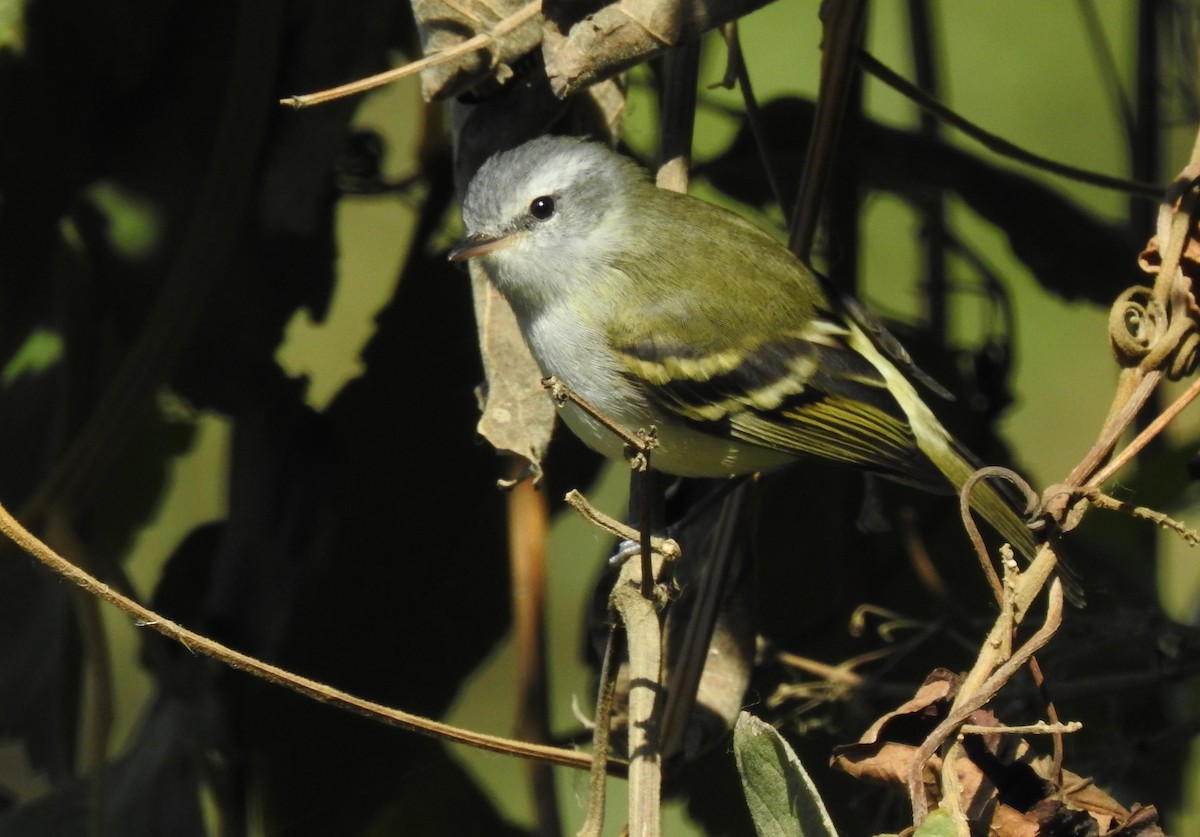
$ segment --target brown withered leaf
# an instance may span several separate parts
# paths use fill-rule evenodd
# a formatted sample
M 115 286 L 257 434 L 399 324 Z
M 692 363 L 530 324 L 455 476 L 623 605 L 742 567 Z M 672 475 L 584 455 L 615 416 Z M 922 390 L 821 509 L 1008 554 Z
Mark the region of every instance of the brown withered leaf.
M 1124 822 L 1130 815 L 1130 811 L 1105 792 L 1083 777 L 1064 769 L 1062 781 L 1065 788 L 1072 788 L 1067 797 L 1073 807 L 1086 811 L 1101 825 L 1101 833 L 1107 833 L 1106 829 L 1111 828 L 1114 823 Z
M 948 670 L 937 669 L 928 676 L 914 696 L 896 709 L 885 714 L 869 727 L 856 744 L 835 747 L 831 762 L 833 766 L 857 778 L 906 789 L 908 771 L 917 748 L 945 713 L 961 679 Z M 923 769 L 927 797 L 932 807 L 936 805 L 937 775 L 941 768 L 940 759 L 934 756 Z
M 422 92 L 427 101 L 447 98 L 459 94 L 488 76 L 505 77 L 505 67 L 537 47 L 541 39 L 541 17 L 537 14 L 531 14 L 512 30 L 504 32 L 488 45 L 427 69 L 421 73 Z M 410 0 L 422 42 L 423 53 L 428 56 L 450 49 L 476 35 L 494 31 L 499 24 L 522 12 L 530 5 L 528 0 Z
M 890 742 L 878 742 L 870 746 L 869 756 L 858 748 L 863 745 L 852 745 L 836 748 L 832 765 L 857 778 L 903 788 L 907 780 L 907 773 L 917 747 L 913 745 Z M 939 757 L 935 756 L 926 764 L 924 779 L 929 795 L 934 793 L 941 762 Z
M 1064 769 L 1061 789 L 1052 782 L 1052 759 L 1038 755 L 1025 738 L 1008 733 L 966 735 L 962 741 L 962 757 L 955 762 L 961 808 L 970 822 L 984 825 L 996 837 L 1048 837 L 1052 835 L 1132 835 L 1158 837 L 1162 834 L 1154 808 L 1134 808 L 1132 813 L 1090 782 Z M 887 784 L 906 794 L 908 772 L 921 742 L 946 715 L 961 682 L 957 675 L 940 669 L 931 673 L 914 697 L 876 721 L 855 744 L 835 748 L 832 765 L 860 779 Z M 927 803 L 932 810 L 942 802 L 939 776 L 943 763 L 937 755 L 924 766 L 923 778 Z M 970 724 L 983 727 L 1001 727 L 1000 721 L 988 710 L 978 710 L 967 719 Z
M 887 726 L 893 721 L 921 719 L 920 728 L 924 731 L 917 737 L 905 735 L 907 743 L 918 744 L 936 724 L 945 711 L 945 706 L 937 707 L 951 699 L 957 691 L 961 678 L 948 670 L 939 668 L 930 673 L 912 698 L 879 718 L 863 735 L 857 744 L 837 748 L 836 753 L 851 751 L 855 748 L 876 743 Z
M 1128 816 L 1119 827 L 1106 833 L 1104 837 L 1165 837 L 1165 833 L 1159 824 L 1158 812 L 1154 806 L 1147 806 L 1135 805 Z
M 541 384 L 542 376 L 525 343 L 512 310 L 477 265 L 471 264 L 470 269 L 476 317 L 487 386 L 482 398 L 482 414 L 476 430 L 498 450 L 510 452 L 525 459 L 534 478 L 540 478 L 541 467 L 554 425 L 555 409 L 550 395 Z
M 495 37 L 482 46 L 422 71 L 422 92 L 427 100 L 445 99 L 477 86 L 488 77 L 502 83 L 512 74 L 508 67 L 534 51 L 541 44 L 547 72 L 556 97 L 565 98 L 700 35 L 766 5 L 769 0 L 687 0 L 684 4 L 659 0 L 620 0 L 610 4 L 564 0 L 542 4 L 540 15 L 536 4 L 519 0 L 411 0 L 426 57 L 450 50 L 477 35 L 491 34 Z
M 685 0 L 681 2 L 664 2 L 660 0 L 620 0 L 597 9 L 595 4 L 575 2 L 547 2 L 544 7 L 545 21 L 543 44 L 547 74 L 557 96 L 565 97 L 598 81 L 615 75 L 672 47 L 696 38 L 706 31 L 745 15 L 765 5 L 768 0 Z
M 1184 275 L 1195 281 L 1200 275 L 1200 224 L 1193 224 L 1185 247 L 1180 259 L 1180 266 Z M 1159 238 L 1156 234 L 1148 242 L 1138 258 L 1138 264 L 1144 272 L 1151 274 L 1157 274 L 1161 265 L 1162 257 L 1159 247 Z

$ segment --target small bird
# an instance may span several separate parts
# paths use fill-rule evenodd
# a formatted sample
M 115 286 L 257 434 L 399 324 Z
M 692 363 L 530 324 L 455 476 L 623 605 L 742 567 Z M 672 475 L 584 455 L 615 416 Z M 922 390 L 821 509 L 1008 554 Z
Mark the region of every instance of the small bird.
M 809 456 L 846 464 L 943 494 L 960 487 L 978 467 L 969 453 L 942 426 L 908 378 L 924 379 L 897 342 L 849 298 L 839 296 L 783 245 L 740 216 L 688 195 L 658 189 L 641 166 L 598 143 L 567 137 L 543 137 L 491 157 L 470 181 L 462 208 L 467 237 L 450 251 L 450 261 L 476 260 L 513 309 L 530 351 L 545 375 L 555 377 L 613 421 L 630 430 L 655 426 L 658 444 L 650 456 L 655 470 L 684 477 L 721 477 L 772 469 Z M 1019 551 L 1032 558 L 1036 543 L 1020 516 L 990 485 L 980 484 L 972 492 L 972 506 Z M 569 401 L 563 408 L 563 420 L 589 446 L 612 459 L 623 456 L 623 442 Z

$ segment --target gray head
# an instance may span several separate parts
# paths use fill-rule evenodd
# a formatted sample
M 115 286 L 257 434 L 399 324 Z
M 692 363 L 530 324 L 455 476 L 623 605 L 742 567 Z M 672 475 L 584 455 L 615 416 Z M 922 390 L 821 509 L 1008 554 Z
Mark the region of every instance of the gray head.
M 469 184 L 463 206 L 463 219 L 469 236 L 450 252 L 451 261 L 479 258 L 491 278 L 516 309 L 537 309 L 556 296 L 564 281 L 586 281 L 589 267 L 605 262 L 605 255 L 621 246 L 625 226 L 631 221 L 623 211 L 631 197 L 649 184 L 648 175 L 632 161 L 599 144 L 569 137 L 542 137 L 496 155 L 484 163 Z

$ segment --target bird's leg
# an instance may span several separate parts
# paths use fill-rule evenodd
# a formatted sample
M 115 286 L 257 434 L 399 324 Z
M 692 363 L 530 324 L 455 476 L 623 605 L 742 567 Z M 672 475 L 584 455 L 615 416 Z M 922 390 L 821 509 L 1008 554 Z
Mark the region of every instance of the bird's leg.
M 664 501 L 655 472 L 651 469 L 639 470 L 631 469 L 629 509 L 630 524 L 639 531 L 638 551 L 641 556 L 642 567 L 641 578 L 641 591 L 644 598 L 653 598 L 654 584 L 659 580 L 654 577 L 652 565 L 652 539 L 655 533 L 663 531 Z

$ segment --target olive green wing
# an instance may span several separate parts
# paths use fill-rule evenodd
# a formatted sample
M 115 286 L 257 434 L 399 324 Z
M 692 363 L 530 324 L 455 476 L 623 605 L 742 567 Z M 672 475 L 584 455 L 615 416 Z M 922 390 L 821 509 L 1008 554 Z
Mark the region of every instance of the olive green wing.
M 852 329 L 840 304 L 815 275 L 771 236 L 743 219 L 718 207 L 680 195 L 670 225 L 646 225 L 611 267 L 631 279 L 629 309 L 619 310 L 606 323 L 608 342 L 617 355 L 619 369 L 664 413 L 703 433 L 800 456 L 811 456 L 854 465 L 935 490 L 948 490 L 948 484 L 919 449 L 905 414 L 876 365 L 851 347 Z M 737 270 L 737 276 L 721 275 L 721 271 Z
M 877 369 L 844 341 L 848 332 L 832 320 L 818 319 L 772 340 L 755 340 L 752 334 L 705 351 L 658 336 L 615 345 L 625 374 L 642 389 L 656 406 L 695 430 L 795 455 L 815 457 L 850 464 L 935 491 L 949 491 L 950 484 L 920 451 L 906 415 Z

